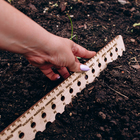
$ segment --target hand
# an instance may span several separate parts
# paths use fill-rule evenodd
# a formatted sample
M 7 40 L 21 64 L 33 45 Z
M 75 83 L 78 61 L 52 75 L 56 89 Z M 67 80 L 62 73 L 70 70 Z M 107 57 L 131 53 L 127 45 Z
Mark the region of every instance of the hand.
M 70 75 L 67 69 L 68 67 L 69 71 L 71 71 L 75 72 L 86 71 L 90 69 L 86 66 L 81 64 L 77 58 L 76 56 L 84 58 L 90 58 L 92 57 L 97 53 L 93 51 L 89 51 L 79 45 L 68 39 L 56 36 L 51 34 L 51 36 L 49 40 L 49 42 L 47 42 L 46 46 L 39 47 L 34 49 L 32 52 L 23 55 L 28 59 L 28 60 L 31 64 L 37 67 L 51 80 L 56 80 L 60 78 L 60 75 L 65 79 Z M 55 67 L 60 74 L 61 75 L 53 73 L 52 67 Z
M 81 70 L 86 71 L 90 69 L 87 66 L 80 64 L 76 56 L 82 57 L 85 58 L 90 58 L 92 57 L 97 53 L 89 51 L 70 40 L 59 37 L 52 34 L 47 31 L 35 22 L 19 11 L 6 2 L 4 1 L 0 1 L 0 49 L 1 49 L 15 53 L 18 53 L 24 55 L 32 65 L 33 65 L 40 68 L 40 69 L 49 79 L 54 80 L 59 79 L 62 74 L 62 78 L 66 78 L 70 75 L 67 69 L 67 68 L 71 71 L 80 72 Z M 59 71 L 60 75 L 53 72 L 52 67 L 54 67 Z M 7 9 L 9 10 L 4 10 Z M 6 21 L 5 23 L 3 22 Z

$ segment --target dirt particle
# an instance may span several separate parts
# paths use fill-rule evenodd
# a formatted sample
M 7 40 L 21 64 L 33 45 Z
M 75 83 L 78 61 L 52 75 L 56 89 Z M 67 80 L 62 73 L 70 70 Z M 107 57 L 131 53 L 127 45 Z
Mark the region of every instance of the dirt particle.
M 136 40 L 132 38 L 129 40 L 134 43 Z
M 99 130 L 104 131 L 105 131 L 104 127 L 101 126 L 99 129 Z
M 60 2 L 59 7 L 61 12 L 64 12 L 66 9 L 67 2 Z
M 85 88 L 84 93 L 85 98 L 88 98 L 89 97 L 88 92 L 87 88 L 86 90 Z
M 133 138 L 133 140 L 139 140 L 139 138 Z
M 37 11 L 37 8 L 35 7 L 36 6 L 30 3 L 28 5 L 33 11 Z
M 69 116 L 72 116 L 72 112 L 70 112 Z
M 121 71 L 122 74 L 124 74 L 124 71 Z
M 114 120 L 109 121 L 114 125 L 117 125 L 117 122 Z
M 102 135 L 98 133 L 97 132 L 96 137 L 100 140 L 102 140 Z
M 106 119 L 106 115 L 102 112 L 100 111 L 98 114 L 98 116 L 104 120 Z

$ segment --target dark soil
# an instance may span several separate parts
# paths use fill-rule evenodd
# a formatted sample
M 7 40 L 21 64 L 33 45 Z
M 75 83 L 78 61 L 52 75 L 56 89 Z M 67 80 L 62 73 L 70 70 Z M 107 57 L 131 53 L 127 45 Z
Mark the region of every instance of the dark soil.
M 52 123 L 47 123 L 45 132 L 37 132 L 35 140 L 60 139 L 73 140 L 80 139 L 119 140 L 139 140 L 140 138 L 140 26 L 133 27 L 133 23 L 140 23 L 140 6 L 135 4 L 134 0 L 129 0 L 130 4 L 122 5 L 116 0 L 106 1 L 100 1 L 98 0 L 94 1 L 84 0 L 80 2 L 66 0 L 67 3 L 65 8 L 64 3 L 54 0 L 51 5 L 48 0 L 30 0 L 25 2 L 24 0 L 15 0 L 11 4 L 27 15 L 43 27 L 52 33 L 69 39 L 71 35 L 71 25 L 66 12 L 73 16 L 72 19 L 74 31 L 74 35 L 76 34 L 79 39 L 73 38 L 75 42 L 90 50 L 98 51 L 116 36 L 120 34 L 123 36 L 126 49 L 122 57 L 118 58 L 115 62 L 110 63 L 108 66 L 94 82 L 86 86 L 86 87 L 81 93 L 77 93 L 77 97 L 74 97 L 71 104 L 67 105 L 63 114 L 56 114 L 56 120 Z M 5 128 L 24 112 L 63 80 L 62 78 L 55 82 L 50 81 L 38 68 L 32 67 L 23 56 L 3 51 L 0 51 L 0 128 L 0 132 Z M 43 13 L 45 7 L 49 7 L 49 10 Z

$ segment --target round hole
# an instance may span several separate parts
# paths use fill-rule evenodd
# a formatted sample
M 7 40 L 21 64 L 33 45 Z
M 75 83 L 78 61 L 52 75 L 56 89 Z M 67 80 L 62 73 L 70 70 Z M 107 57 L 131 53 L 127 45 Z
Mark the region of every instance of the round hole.
M 65 100 L 65 96 L 61 96 L 61 101 L 64 101 Z
M 113 55 L 113 53 L 111 51 L 110 54 L 111 58 Z
M 85 75 L 85 79 L 87 80 L 88 79 L 88 75 Z
M 98 67 L 101 67 L 101 63 L 100 64 L 99 62 Z
M 81 82 L 79 80 L 77 84 L 79 87 L 81 84 Z
M 24 133 L 22 131 L 19 135 L 19 137 L 21 140 L 24 136 Z
M 52 106 L 52 109 L 55 109 L 56 107 L 56 105 L 54 103 Z
M 42 118 L 45 118 L 46 117 L 46 113 L 44 113 L 46 112 L 42 113 Z
M 71 87 L 69 91 L 71 93 L 73 93 L 73 89 Z
M 107 62 L 107 58 L 105 56 L 104 61 Z
M 118 48 L 115 48 L 115 51 L 118 52 Z
M 95 69 L 92 69 L 92 73 L 96 72 L 95 71 Z
M 36 123 L 34 122 L 31 123 L 31 128 L 34 128 L 36 125 Z

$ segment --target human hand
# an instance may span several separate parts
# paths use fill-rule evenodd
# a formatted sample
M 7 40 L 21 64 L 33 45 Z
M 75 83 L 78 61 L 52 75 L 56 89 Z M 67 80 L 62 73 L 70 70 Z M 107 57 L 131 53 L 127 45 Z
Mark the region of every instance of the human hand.
M 21 54 L 25 56 L 31 64 L 35 66 L 40 68 L 40 69 L 49 79 L 54 80 L 59 79 L 61 74 L 64 79 L 68 77 L 70 75 L 67 69 L 67 67 L 70 71 L 77 72 L 90 70 L 87 66 L 80 64 L 76 56 L 82 57 L 85 58 L 90 58 L 94 56 L 96 52 L 93 52 L 89 51 L 70 40 L 60 37 L 54 35 L 50 33 L 43 28 L 38 24 L 16 9 L 6 2 L 4 1 L 0 1 L 0 34 L 0 49 L 12 52 Z M 52 69 L 52 67 L 54 67 L 58 70 L 59 74 L 55 74 Z M 6 21 L 4 25 L 2 21 L 5 21 L 6 18 Z M 7 9 L 9 10 L 4 10 Z
M 77 56 L 79 57 L 86 58 L 90 58 L 92 57 L 97 53 L 93 51 L 89 51 L 79 45 L 68 39 L 56 36 L 52 34 L 51 33 L 49 40 L 45 46 L 34 48 L 34 50 L 32 50 L 32 52 L 25 54 L 24 55 L 28 60 L 31 64 L 37 67 L 51 80 L 56 80 L 60 78 L 60 75 L 65 79 L 70 75 L 68 71 L 79 72 L 84 71 L 88 71 L 89 69 L 88 67 L 80 63 L 78 59 L 77 60 Z M 52 69 L 52 67 L 55 67 L 59 73 L 59 74 L 54 73 Z M 67 69 L 68 67 L 68 70 Z

